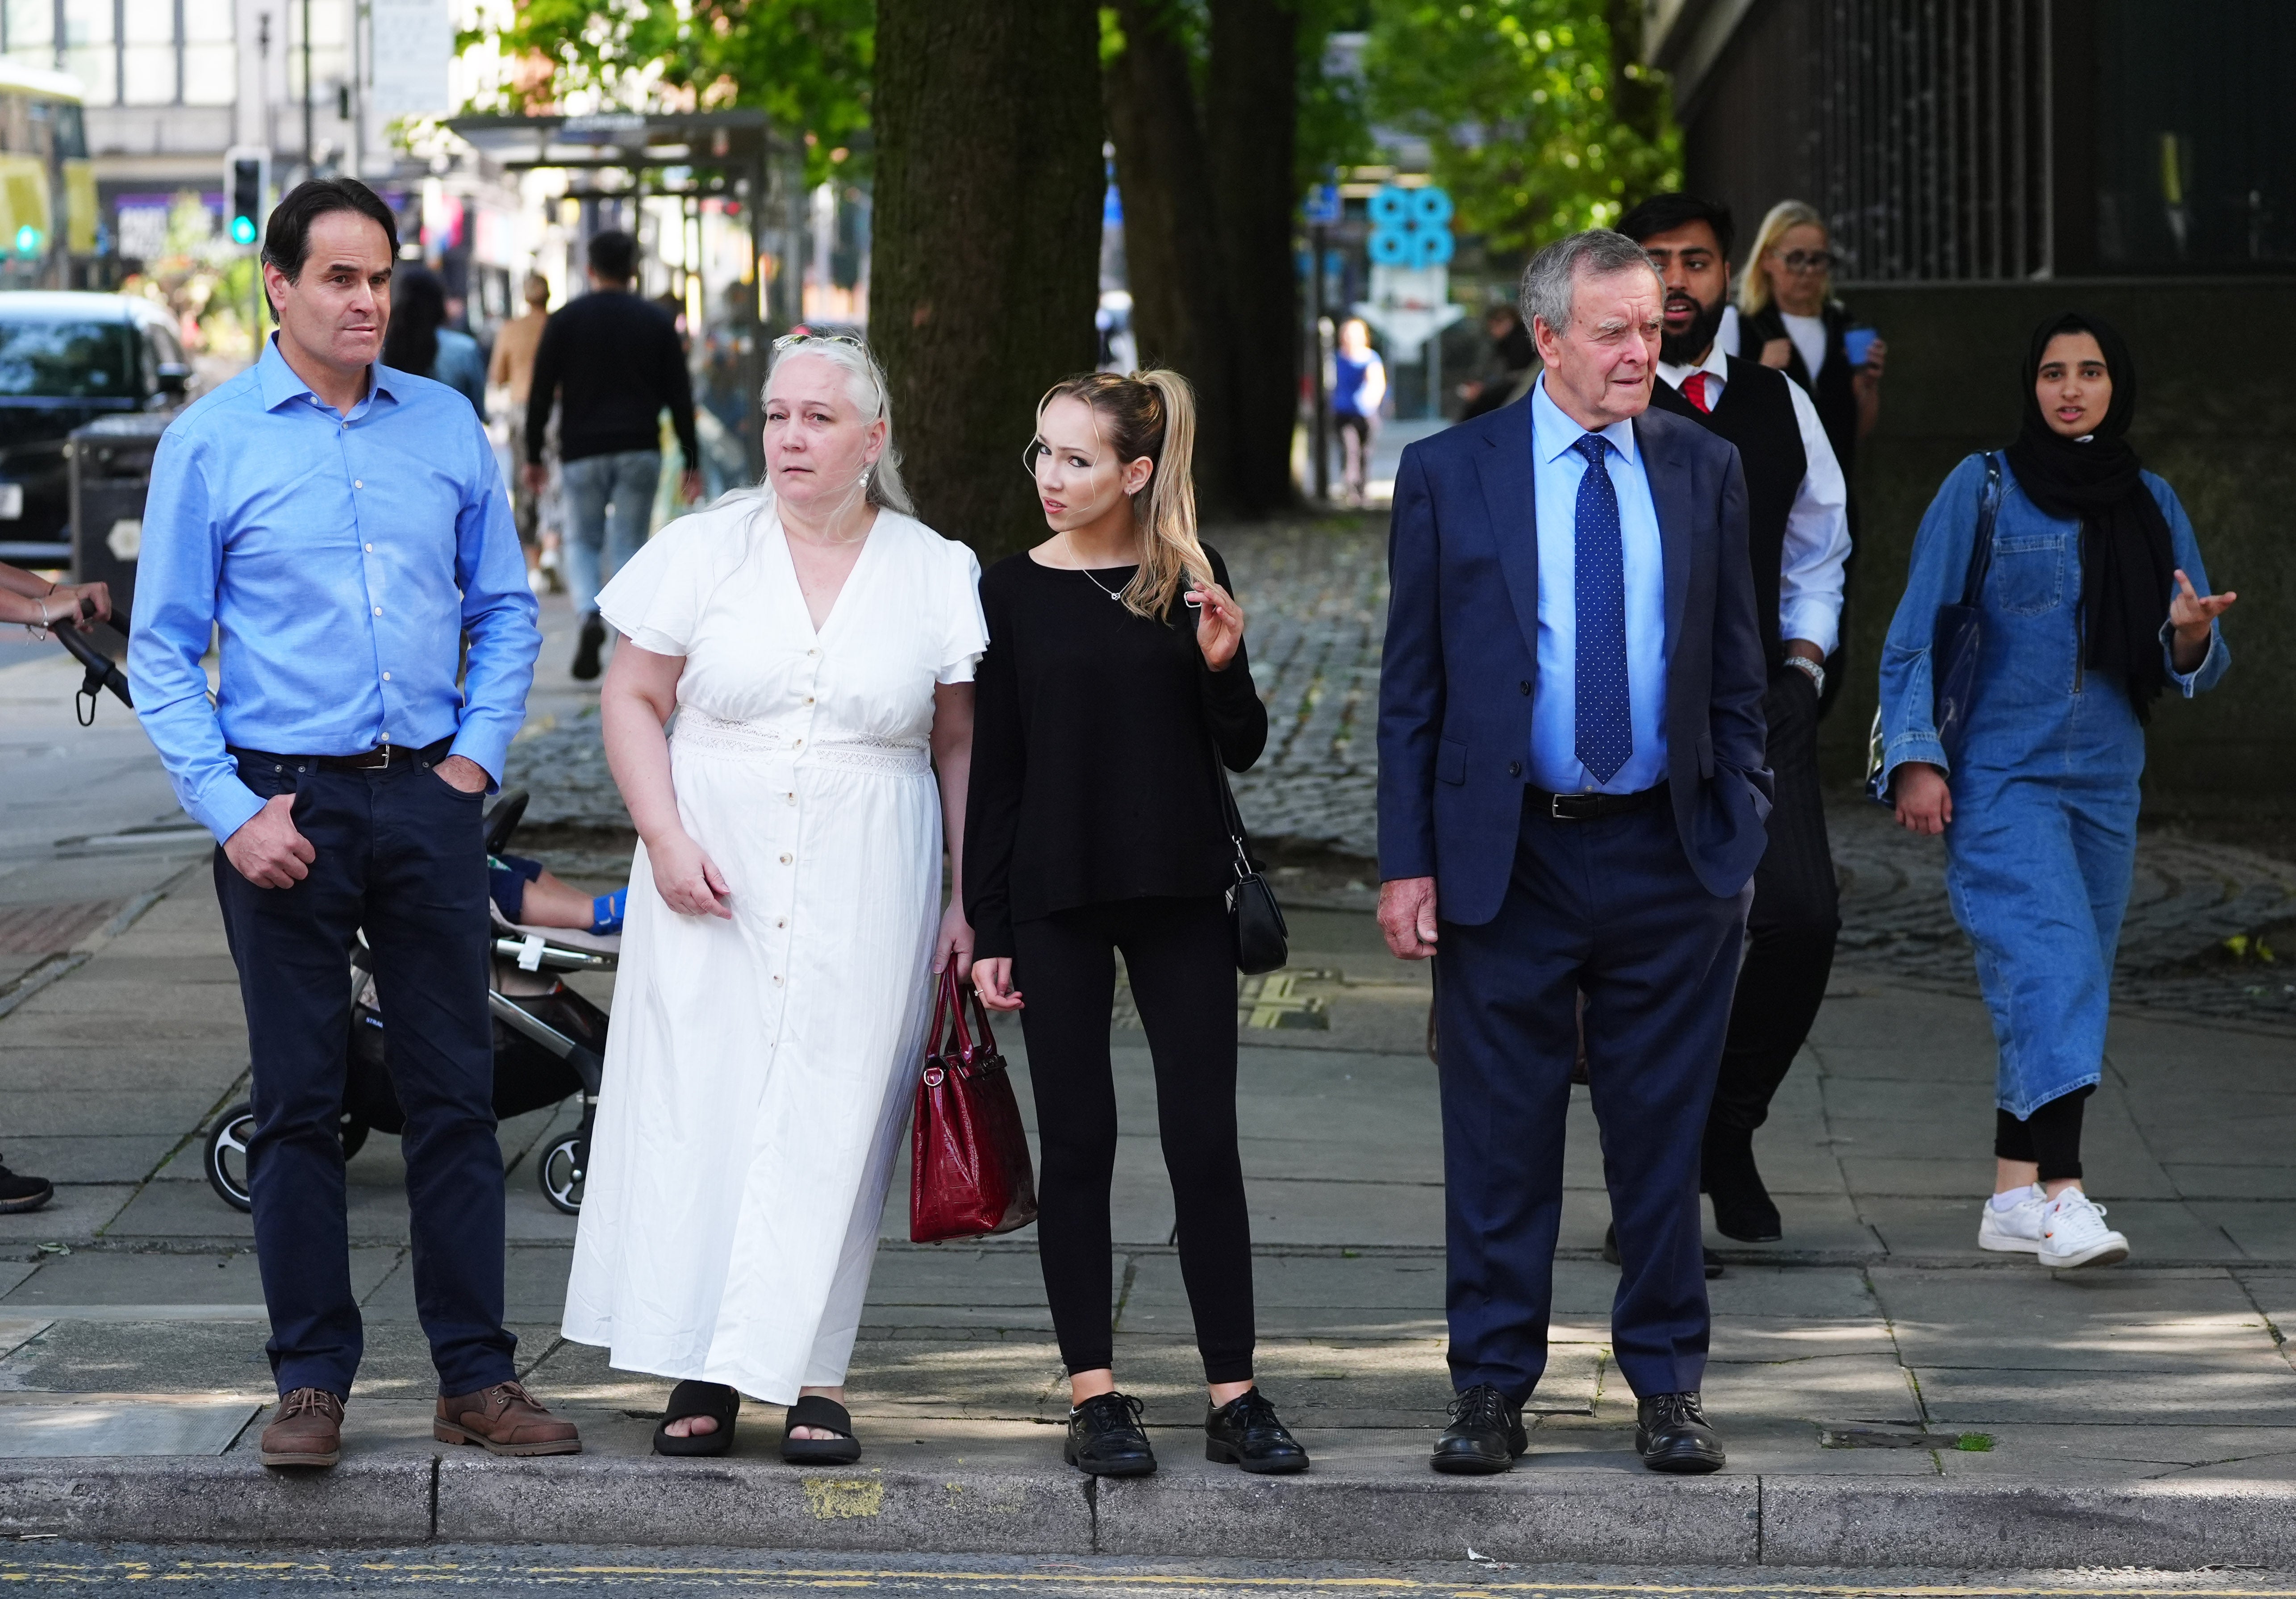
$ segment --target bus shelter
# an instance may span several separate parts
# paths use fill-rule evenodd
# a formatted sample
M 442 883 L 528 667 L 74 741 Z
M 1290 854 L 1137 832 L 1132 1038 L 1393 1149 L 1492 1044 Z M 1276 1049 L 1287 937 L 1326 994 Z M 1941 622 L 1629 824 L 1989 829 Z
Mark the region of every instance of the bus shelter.
M 770 129 L 764 113 L 752 109 L 677 113 L 613 112 L 586 115 L 472 115 L 447 119 L 450 130 L 510 173 L 561 168 L 570 176 L 566 198 L 580 201 L 676 198 L 697 220 L 701 202 L 709 197 L 735 202 L 747 226 L 753 292 L 741 297 L 734 312 L 745 391 L 754 397 L 763 386 L 766 347 L 761 327 L 770 217 L 783 209 L 775 177 L 792 152 Z M 763 472 L 759 442 L 752 429 L 742 442 L 753 473 Z

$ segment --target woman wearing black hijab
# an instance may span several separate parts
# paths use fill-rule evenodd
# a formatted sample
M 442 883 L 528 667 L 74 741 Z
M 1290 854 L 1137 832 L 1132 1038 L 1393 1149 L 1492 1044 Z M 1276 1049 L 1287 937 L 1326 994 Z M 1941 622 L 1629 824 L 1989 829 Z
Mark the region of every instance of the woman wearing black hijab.
M 1996 1191 L 1980 1218 L 1980 1248 L 2031 1253 L 2052 1268 L 2118 1263 L 2129 1248 L 2082 1190 L 2081 1104 L 2099 1082 L 2114 950 L 2132 880 L 2145 721 L 2165 689 L 2186 697 L 2218 682 L 2230 660 L 2216 621 L 2235 595 L 2211 595 L 2188 517 L 2171 488 L 2143 467 L 2126 437 L 2136 400 L 2136 368 L 2121 339 L 2099 319 L 2067 312 L 2037 329 L 2023 364 L 2021 431 L 2004 452 L 1965 459 L 1947 480 L 1917 532 L 1907 587 L 1885 644 L 1882 672 L 1884 782 L 1900 823 L 1915 832 L 1944 835 L 1954 914 L 1972 941 L 1998 1047 Z M 1990 560 L 1980 598 L 1981 643 L 1971 704 L 1950 762 L 1935 725 L 1932 645 L 1939 608 L 1960 603 L 1991 465 L 1999 472 Z

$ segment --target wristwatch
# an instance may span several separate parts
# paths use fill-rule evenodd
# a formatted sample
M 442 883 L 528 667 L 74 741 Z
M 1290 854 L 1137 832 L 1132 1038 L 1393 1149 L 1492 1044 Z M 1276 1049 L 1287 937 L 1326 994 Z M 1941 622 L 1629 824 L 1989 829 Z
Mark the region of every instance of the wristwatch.
M 1822 664 L 1800 655 L 1790 654 L 1785 657 L 1785 665 L 1800 671 L 1811 680 L 1816 693 L 1822 697 L 1824 691 L 1826 677 L 1825 668 Z

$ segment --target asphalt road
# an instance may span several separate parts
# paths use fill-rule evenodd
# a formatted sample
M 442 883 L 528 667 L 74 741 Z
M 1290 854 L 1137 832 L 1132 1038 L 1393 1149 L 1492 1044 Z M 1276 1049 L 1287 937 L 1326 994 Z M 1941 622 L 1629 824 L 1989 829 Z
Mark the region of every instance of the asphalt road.
M 1021 1595 L 1034 1599 L 1369 1599 L 1534 1595 L 1543 1599 L 2124 1599 L 2165 1593 L 2185 1599 L 2296 1599 L 2296 1573 L 2239 1570 L 2021 1572 L 1972 1577 L 1950 1572 L 1704 1570 L 1517 1566 L 1483 1562 L 1439 1565 L 1335 1565 L 1229 1561 L 1139 1562 L 1095 1559 L 775 1554 L 731 1550 L 438 1546 L 396 1550 L 227 1550 L 210 1546 L 94 1546 L 32 1541 L 0 1544 L 0 1584 L 71 1587 L 81 1592 L 164 1591 L 252 1599 L 266 1595 L 450 1587 L 491 1595 L 545 1589 L 578 1594 L 640 1588 L 667 1595 L 742 1593 L 796 1595 L 833 1590 L 925 1595 Z

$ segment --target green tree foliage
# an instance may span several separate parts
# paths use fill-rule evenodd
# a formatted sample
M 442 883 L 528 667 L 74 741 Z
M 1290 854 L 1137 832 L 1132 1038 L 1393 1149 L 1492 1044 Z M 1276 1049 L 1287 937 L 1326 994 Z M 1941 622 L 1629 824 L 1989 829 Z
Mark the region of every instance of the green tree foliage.
M 1369 110 L 1375 124 L 1426 138 L 1432 152 L 1432 175 L 1456 199 L 1461 231 L 1482 235 L 1496 250 L 1528 250 L 1569 232 L 1611 222 L 1639 198 L 1680 183 L 1679 139 L 1645 69 L 1634 61 L 1615 62 L 1603 0 L 1376 0 L 1365 61 Z
M 599 8 L 590 0 L 524 0 L 509 29 L 466 33 L 457 42 L 463 47 L 490 41 L 511 62 L 547 63 L 549 70 L 517 74 L 494 96 L 470 110 L 525 112 L 561 103 L 571 94 L 592 93 L 606 106 L 641 110 L 676 105 L 706 110 L 743 107 L 763 110 L 781 129 L 806 136 L 808 184 L 825 180 L 839 150 L 865 163 L 866 149 L 857 143 L 870 126 L 876 0 L 622 0 Z

